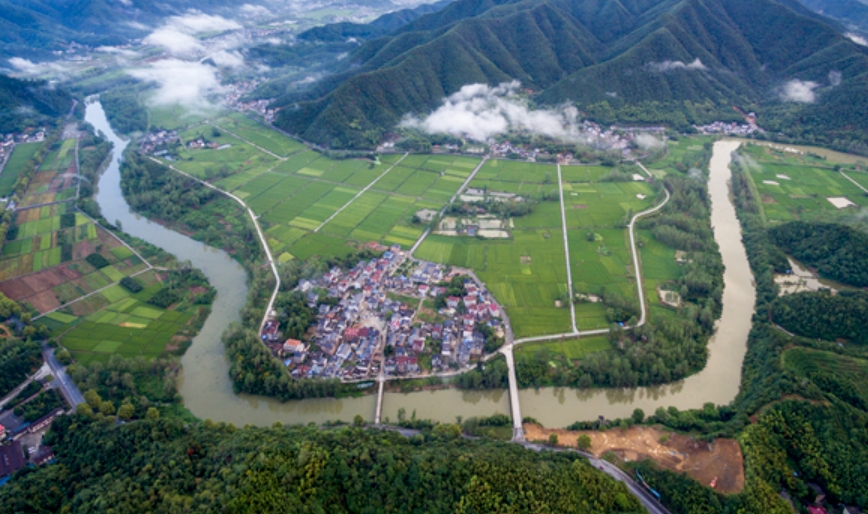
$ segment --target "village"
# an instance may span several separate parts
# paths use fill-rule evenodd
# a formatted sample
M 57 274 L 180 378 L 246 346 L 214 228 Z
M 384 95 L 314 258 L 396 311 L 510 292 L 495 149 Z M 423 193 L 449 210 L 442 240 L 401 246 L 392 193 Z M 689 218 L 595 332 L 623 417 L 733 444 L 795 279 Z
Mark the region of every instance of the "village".
M 276 312 L 264 325 L 261 338 L 277 357 L 281 358 L 294 378 L 337 378 L 347 381 L 370 379 L 382 373 L 385 377 L 422 376 L 468 368 L 486 352 L 486 343 L 497 344 L 504 335 L 500 307 L 489 292 L 468 272 L 428 262 L 410 260 L 399 246 L 394 246 L 377 258 L 360 262 L 350 270 L 334 268 L 320 278 L 300 281 L 297 289 L 306 295 L 308 306 L 316 310 L 316 324 L 307 333 L 304 341 L 282 338 Z
M 26 143 L 35 143 L 44 141 L 46 132 L 45 128 L 28 128 L 24 133 L 11 133 L 4 135 L 0 141 L 0 171 L 8 158 L 12 153 L 16 145 Z

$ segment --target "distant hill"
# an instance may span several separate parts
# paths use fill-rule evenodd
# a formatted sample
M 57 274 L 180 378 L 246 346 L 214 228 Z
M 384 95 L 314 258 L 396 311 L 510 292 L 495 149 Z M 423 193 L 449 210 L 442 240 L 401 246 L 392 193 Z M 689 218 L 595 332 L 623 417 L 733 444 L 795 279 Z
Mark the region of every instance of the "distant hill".
M 775 117 L 798 120 L 809 115 L 824 118 L 828 130 L 868 129 L 868 98 L 861 92 L 868 75 L 868 52 L 842 35 L 841 28 L 791 0 L 460 0 L 435 13 L 424 15 L 385 36 L 368 41 L 343 60 L 340 69 L 304 92 L 287 94 L 274 103 L 283 107 L 276 123 L 282 128 L 315 142 L 336 147 L 371 147 L 385 130 L 391 129 L 405 113 L 428 113 L 446 96 L 471 83 L 494 84 L 515 79 L 538 93 L 534 100 L 549 105 L 571 100 L 594 112 L 610 112 L 613 118 L 686 125 L 739 105 L 773 107 Z M 796 99 L 820 99 L 815 103 L 784 103 L 779 100 L 786 82 L 799 79 Z
M 816 12 L 837 20 L 843 23 L 847 26 L 854 28 L 864 33 L 868 33 L 868 5 L 858 0 L 799 0 L 802 4 Z
M 71 42 L 88 45 L 112 45 L 124 43 L 130 39 L 144 36 L 149 29 L 145 27 L 159 23 L 164 17 L 185 12 L 189 9 L 202 9 L 204 4 L 190 0 L 173 0 L 169 2 L 154 0 L 138 0 L 127 2 L 116 0 L 0 0 L 0 56 L 26 56 L 32 59 L 50 56 L 49 51 Z M 203 7 L 211 9 L 239 3 L 232 0 L 214 0 Z
M 66 114 L 71 107 L 72 98 L 67 91 L 53 87 L 42 81 L 20 80 L 0 74 L 0 134 L 18 131 L 26 126 L 38 124 L 48 118 L 55 118 Z
M 370 39 L 387 35 L 391 31 L 398 29 L 426 14 L 437 12 L 455 0 L 441 0 L 434 3 L 421 5 L 415 8 L 403 9 L 383 15 L 368 24 L 362 24 L 347 22 L 336 23 L 312 28 L 298 35 L 297 39 L 310 42 L 343 42 L 351 38 L 362 39 Z

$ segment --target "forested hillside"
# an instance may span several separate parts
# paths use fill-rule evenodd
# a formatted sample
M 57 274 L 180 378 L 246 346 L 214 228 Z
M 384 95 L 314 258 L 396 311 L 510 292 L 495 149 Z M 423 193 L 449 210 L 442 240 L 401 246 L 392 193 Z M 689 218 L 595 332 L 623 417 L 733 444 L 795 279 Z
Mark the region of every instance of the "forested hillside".
M 833 116 L 821 117 L 826 129 L 868 128 L 868 107 L 856 93 L 868 70 L 868 53 L 803 6 L 784 0 L 758 0 L 751 3 L 733 0 L 647 0 L 586 2 L 577 0 L 516 1 L 460 0 L 437 12 L 421 17 L 386 36 L 367 42 L 342 61 L 342 68 L 303 93 L 289 93 L 274 103 L 290 107 L 281 111 L 277 124 L 310 140 L 335 147 L 371 147 L 407 113 L 427 113 L 446 96 L 471 83 L 495 84 L 516 79 L 536 94 L 535 101 L 550 105 L 572 100 L 590 112 L 611 112 L 615 118 L 630 120 L 634 110 L 652 109 L 645 122 L 664 121 L 681 128 L 701 121 L 687 104 L 712 104 L 712 112 L 731 114 L 733 104 L 757 111 L 760 105 L 788 106 L 778 111 L 767 109 L 768 116 L 812 127 L 817 123 L 798 116 L 806 109 L 820 117 L 826 104 L 833 112 L 846 103 L 851 111 L 842 121 Z M 783 86 L 793 80 L 804 81 L 813 97 L 788 98 Z M 801 103 L 782 103 L 781 97 Z M 682 117 L 672 117 L 673 106 Z
M 845 291 L 836 295 L 826 292 L 806 292 L 784 296 L 774 302 L 771 309 L 772 317 L 775 322 L 793 333 L 810 338 L 831 341 L 842 339 L 863 345 L 868 344 L 868 295 L 859 291 L 853 292 Z
M 822 276 L 858 287 L 868 286 L 868 270 L 865 266 L 865 257 L 868 250 L 868 236 L 850 227 L 836 224 L 812 223 L 801 221 L 795 221 L 771 229 L 769 233 L 773 241 L 787 253 L 803 263 L 818 270 Z
M 458 425 L 439 426 L 430 434 L 407 438 L 397 433 L 351 428 L 324 430 L 317 428 L 244 428 L 208 422 L 191 427 L 174 420 L 144 420 L 122 425 L 75 416 L 57 419 L 47 440 L 59 457 L 57 464 L 25 472 L 0 489 L 0 502 L 8 512 L 181 512 L 365 512 L 486 513 L 490 512 L 593 513 L 644 512 L 640 504 L 624 485 L 599 472 L 575 454 L 538 453 L 503 443 L 462 440 Z
M 365 24 L 346 22 L 334 23 L 312 28 L 298 35 L 297 39 L 302 41 L 317 42 L 343 42 L 350 38 L 367 39 L 383 36 L 394 30 L 398 29 L 424 15 L 438 11 L 455 0 L 441 0 L 434 3 L 421 5 L 411 9 L 403 9 L 383 15 L 369 23 Z
M 26 127 L 35 125 L 43 122 L 48 118 L 55 118 L 65 114 L 72 108 L 72 98 L 69 93 L 60 88 L 50 87 L 45 81 L 21 80 L 0 74 L 0 133 L 16 132 Z

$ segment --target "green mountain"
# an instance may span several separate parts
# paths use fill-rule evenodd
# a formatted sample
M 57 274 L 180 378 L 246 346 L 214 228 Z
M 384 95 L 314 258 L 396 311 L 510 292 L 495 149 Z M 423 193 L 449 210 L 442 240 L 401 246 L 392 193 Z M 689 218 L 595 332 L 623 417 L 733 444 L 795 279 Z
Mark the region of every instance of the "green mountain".
M 776 119 L 821 115 L 855 103 L 844 122 L 827 115 L 830 130 L 868 129 L 868 105 L 863 105 L 862 83 L 868 76 L 868 52 L 842 35 L 840 26 L 789 0 L 462 0 L 438 12 L 425 15 L 383 37 L 365 43 L 341 63 L 341 68 L 306 91 L 288 94 L 274 102 L 282 108 L 277 123 L 280 127 L 315 142 L 336 147 L 370 147 L 406 113 L 426 113 L 464 85 L 474 83 L 494 84 L 515 79 L 537 93 L 534 100 L 545 105 L 573 101 L 590 112 L 607 113 L 614 119 L 669 123 L 685 126 L 698 121 L 695 105 L 703 105 L 709 119 L 738 105 L 754 110 L 777 106 Z M 782 86 L 795 79 L 819 100 L 814 103 L 782 103 Z M 829 84 L 832 77 L 842 77 L 834 88 Z M 643 109 L 651 114 L 636 115 L 634 111 Z
M 20 80 L 0 74 L 0 134 L 18 131 L 25 127 L 37 124 L 48 118 L 54 118 L 66 114 L 72 106 L 72 99 L 68 92 L 51 86 L 43 81 Z

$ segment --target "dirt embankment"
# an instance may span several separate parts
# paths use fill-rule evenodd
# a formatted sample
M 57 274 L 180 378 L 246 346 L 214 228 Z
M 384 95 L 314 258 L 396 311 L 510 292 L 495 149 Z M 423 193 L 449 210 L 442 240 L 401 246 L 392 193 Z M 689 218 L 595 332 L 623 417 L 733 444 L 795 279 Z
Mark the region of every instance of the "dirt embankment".
M 731 439 L 718 439 L 711 443 L 696 441 L 691 437 L 667 432 L 653 427 L 639 426 L 623 430 L 615 428 L 604 431 L 571 431 L 560 429 L 547 429 L 537 424 L 524 424 L 527 440 L 547 442 L 550 434 L 558 434 L 558 445 L 575 447 L 579 436 L 585 434 L 591 438 L 590 452 L 599 457 L 607 451 L 611 451 L 626 461 L 653 459 L 660 467 L 677 472 L 684 472 L 707 487 L 716 479 L 715 489 L 720 493 L 731 494 L 740 492 L 745 486 L 743 456 L 738 442 Z

